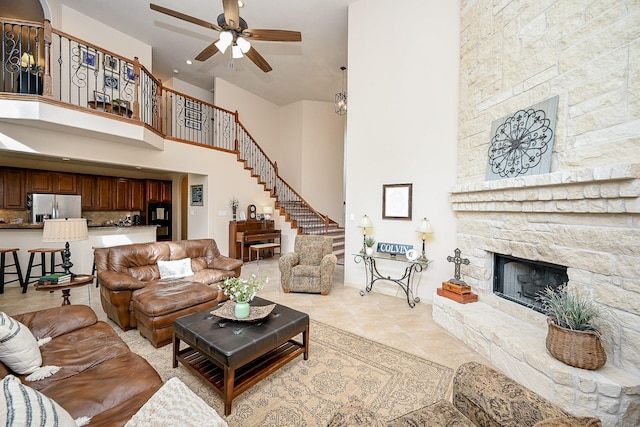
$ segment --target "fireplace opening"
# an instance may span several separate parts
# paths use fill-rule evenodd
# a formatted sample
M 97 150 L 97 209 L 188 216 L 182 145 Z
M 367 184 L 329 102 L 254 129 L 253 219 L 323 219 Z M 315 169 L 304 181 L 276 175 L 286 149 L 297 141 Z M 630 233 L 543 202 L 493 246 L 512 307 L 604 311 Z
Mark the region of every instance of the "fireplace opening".
M 554 264 L 523 259 L 506 255 L 494 254 L 494 283 L 493 288 L 494 294 L 532 309 L 541 312 L 541 305 L 536 297 L 548 286 L 554 289 L 568 282 L 567 267 Z

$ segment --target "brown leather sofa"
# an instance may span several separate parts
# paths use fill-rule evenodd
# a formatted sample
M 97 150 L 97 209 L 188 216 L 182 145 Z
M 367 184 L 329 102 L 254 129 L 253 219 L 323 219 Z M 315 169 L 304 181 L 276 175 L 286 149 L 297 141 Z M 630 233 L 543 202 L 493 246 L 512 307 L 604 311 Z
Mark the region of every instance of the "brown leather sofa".
M 60 371 L 49 377 L 36 381 L 25 381 L 24 377 L 10 371 L 4 364 L 0 363 L 0 375 L 3 379 L 8 373 L 19 377 L 23 383 L 51 398 L 69 412 L 73 418 L 92 417 L 89 426 L 123 426 L 163 384 L 159 375 L 147 361 L 132 352 L 108 323 L 99 321 L 91 308 L 83 305 L 69 305 L 39 311 L 11 316 L 29 328 L 35 337 L 41 338 L 52 337 L 51 341 L 40 347 L 42 365 L 60 366 Z
M 96 248 L 94 252 L 101 297 L 101 303 L 106 315 L 124 330 L 136 328 L 157 347 L 167 344 L 171 341 L 173 330 L 172 324 L 176 318 L 217 305 L 227 298 L 222 291 L 217 288 L 217 284 L 227 277 L 239 277 L 243 261 L 221 255 L 214 239 L 201 239 L 126 245 L 103 248 Z M 176 279 L 161 279 L 157 261 L 169 261 L 180 260 L 190 258 L 193 275 Z

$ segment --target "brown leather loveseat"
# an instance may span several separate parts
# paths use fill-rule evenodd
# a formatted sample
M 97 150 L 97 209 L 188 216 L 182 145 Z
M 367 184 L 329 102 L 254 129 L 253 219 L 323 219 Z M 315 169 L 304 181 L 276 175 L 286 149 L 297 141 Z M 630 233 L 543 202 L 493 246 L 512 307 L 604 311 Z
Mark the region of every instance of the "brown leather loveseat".
M 243 261 L 221 255 L 213 239 L 201 239 L 126 245 L 95 249 L 96 269 L 101 290 L 101 304 L 107 316 L 125 330 L 137 327 L 142 335 L 148 339 L 157 347 L 167 344 L 171 341 L 173 332 L 172 322 L 179 317 L 214 306 L 228 298 L 217 288 L 217 284 L 227 277 L 239 277 Z M 162 278 L 158 262 L 175 261 L 181 262 L 186 260 L 190 267 L 189 275 L 176 278 Z
M 63 408 L 74 418 L 91 417 L 90 426 L 123 426 L 163 384 L 159 375 L 147 361 L 133 352 L 108 324 L 98 320 L 95 313 L 90 307 L 82 305 L 68 305 L 12 316 L 12 318 L 22 323 L 38 338 L 52 338 L 49 342 L 39 347 L 43 365 L 60 367 L 59 371 L 49 377 L 35 381 L 26 381 L 24 376 L 12 372 L 0 361 L 0 379 L 10 374 L 16 376 L 26 385 L 52 399 Z M 25 412 L 30 408 L 12 408 L 17 412 Z M 34 403 L 35 411 L 41 407 Z M 20 400 L 16 399 L 14 403 L 18 405 Z

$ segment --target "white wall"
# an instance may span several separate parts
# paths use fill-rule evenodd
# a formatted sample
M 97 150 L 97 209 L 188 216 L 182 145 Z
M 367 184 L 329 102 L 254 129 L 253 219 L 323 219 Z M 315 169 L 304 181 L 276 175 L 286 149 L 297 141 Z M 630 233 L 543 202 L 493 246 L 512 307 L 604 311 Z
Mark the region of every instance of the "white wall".
M 62 5 L 61 12 L 61 19 L 52 22 L 53 27 L 82 40 L 92 43 L 104 49 L 115 53 L 129 59 L 132 59 L 137 56 L 139 60 L 147 69 L 152 70 L 152 47 L 124 33 L 118 31 L 101 23 L 102 22 Z M 58 0 L 52 0 L 52 3 Z
M 333 104 L 325 102 L 303 101 L 302 133 L 301 144 L 301 183 L 300 192 L 308 203 L 323 214 L 327 215 L 342 225 L 344 224 L 343 202 L 344 198 L 343 186 L 344 134 L 343 129 L 344 119 L 335 113 Z
M 164 87 L 170 88 L 176 91 L 195 98 L 205 102 L 213 104 L 214 102 L 214 96 L 212 92 L 208 90 L 203 89 L 190 84 L 175 77 L 162 82 Z
M 456 244 L 456 221 L 448 199 L 449 190 L 456 182 L 457 108 L 459 54 L 459 1 L 409 0 L 402 2 L 403 16 L 410 17 L 410 25 L 403 26 L 403 31 L 381 34 L 380 25 L 389 21 L 389 2 L 384 0 L 368 0 L 355 3 L 349 8 L 349 47 L 348 75 L 349 111 L 347 115 L 346 184 L 346 240 L 345 283 L 362 288 L 364 280 L 363 265 L 354 263 L 350 254 L 358 252 L 362 244 L 362 232 L 357 226 L 362 214 L 368 214 L 373 221 L 375 238 L 379 241 L 411 244 L 421 249 L 421 242 L 415 231 L 420 219 L 425 216 L 431 220 L 434 232 L 427 244 L 427 257 L 435 261 L 421 277 L 419 295 L 429 301 L 439 285 L 453 276 L 453 266 L 446 261 L 447 255 L 452 255 Z M 413 217 L 411 221 L 382 220 L 382 184 L 413 183 Z M 380 269 L 392 275 L 400 275 L 404 269 L 390 262 L 379 265 Z M 388 293 L 398 293 L 399 287 L 394 284 L 379 286 Z

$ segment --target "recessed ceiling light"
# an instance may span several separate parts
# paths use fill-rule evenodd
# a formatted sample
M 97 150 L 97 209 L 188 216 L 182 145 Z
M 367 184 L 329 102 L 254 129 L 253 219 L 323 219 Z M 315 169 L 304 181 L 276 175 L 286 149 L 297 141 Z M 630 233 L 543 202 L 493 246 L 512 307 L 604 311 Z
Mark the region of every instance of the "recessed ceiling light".
M 188 65 L 192 65 L 193 62 L 190 60 L 186 60 L 186 62 Z
M 174 74 L 178 74 L 179 73 L 178 69 L 174 69 L 173 72 Z

